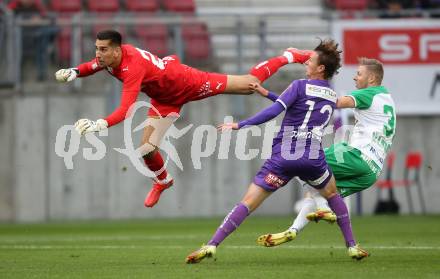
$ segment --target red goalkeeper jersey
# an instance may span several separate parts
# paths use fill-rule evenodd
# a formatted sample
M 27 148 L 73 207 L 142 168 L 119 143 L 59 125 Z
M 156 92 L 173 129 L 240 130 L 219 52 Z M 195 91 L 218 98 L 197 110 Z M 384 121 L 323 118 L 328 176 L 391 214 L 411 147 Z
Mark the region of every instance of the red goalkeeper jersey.
M 169 56 L 161 59 L 147 51 L 136 48 L 131 45 L 126 44 L 121 46 L 122 50 L 122 57 L 120 65 L 115 68 L 106 67 L 107 72 L 120 80 L 123 84 L 121 100 L 120 106 L 112 113 L 104 119 L 108 122 L 109 127 L 118 123 L 125 119 L 128 109 L 136 100 L 139 92 L 145 92 L 152 100 L 161 104 L 167 104 L 178 107 L 189 101 L 200 99 L 220 93 L 226 88 L 226 76 L 216 85 L 211 86 L 210 77 L 210 73 L 200 71 L 186 65 L 180 63 L 177 56 Z M 105 68 L 100 67 L 96 58 L 89 62 L 79 65 L 79 77 L 89 76 Z

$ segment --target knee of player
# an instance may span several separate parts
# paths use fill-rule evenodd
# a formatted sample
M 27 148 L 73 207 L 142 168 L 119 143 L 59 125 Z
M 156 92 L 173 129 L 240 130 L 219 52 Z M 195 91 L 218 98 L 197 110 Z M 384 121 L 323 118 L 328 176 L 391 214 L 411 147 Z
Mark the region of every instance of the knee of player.
M 319 190 L 319 194 L 323 197 L 328 200 L 330 198 L 337 194 L 337 191 L 333 189 L 334 188 L 328 185 L 327 186 Z
M 307 191 L 306 193 L 305 191 L 304 198 L 312 198 L 313 196 L 313 195 L 310 191 Z

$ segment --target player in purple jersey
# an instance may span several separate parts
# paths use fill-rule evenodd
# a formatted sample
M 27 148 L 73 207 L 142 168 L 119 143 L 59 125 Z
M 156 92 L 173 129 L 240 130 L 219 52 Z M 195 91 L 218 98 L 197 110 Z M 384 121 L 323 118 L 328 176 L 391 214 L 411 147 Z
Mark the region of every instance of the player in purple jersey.
M 334 178 L 326 162 L 321 144 L 322 133 L 329 121 L 336 104 L 336 93 L 330 88 L 329 81 L 340 67 L 340 52 L 337 48 L 337 44 L 331 39 L 320 43 L 315 49 L 309 60 L 305 63 L 307 79 L 294 81 L 278 98 L 275 93 L 270 93 L 271 98 L 277 100 L 270 106 L 249 119 L 236 123 L 226 123 L 219 126 L 219 130 L 239 129 L 246 126 L 262 124 L 274 118 L 284 111 L 286 111 L 282 124 L 281 130 L 273 142 L 271 158 L 267 160 L 255 177 L 243 199 L 232 210 L 226 217 L 209 242 L 186 257 L 186 263 L 197 263 L 206 257 L 211 257 L 215 255 L 217 246 L 242 223 L 247 216 L 252 212 L 270 195 L 294 177 L 298 176 L 320 191 L 320 194 L 328 200 L 329 205 L 338 217 L 338 223 L 344 236 L 347 246 L 352 249 L 358 249 L 352 234 L 347 208 L 342 199 L 337 192 Z

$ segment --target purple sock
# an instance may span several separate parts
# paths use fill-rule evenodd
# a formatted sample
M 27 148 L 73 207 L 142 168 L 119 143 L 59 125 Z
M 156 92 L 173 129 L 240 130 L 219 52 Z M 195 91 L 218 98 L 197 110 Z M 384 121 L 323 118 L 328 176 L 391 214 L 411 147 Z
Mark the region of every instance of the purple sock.
M 346 246 L 349 247 L 354 246 L 356 243 L 353 236 L 350 219 L 349 217 L 348 210 L 343 200 L 339 194 L 337 194 L 329 199 L 328 198 L 328 203 L 330 207 L 334 212 L 337 216 L 337 222 L 340 228 L 346 242 Z
M 223 222 L 219 227 L 216 232 L 208 243 L 208 245 L 213 245 L 217 246 L 242 223 L 249 213 L 249 209 L 242 203 L 237 204 L 225 218 Z

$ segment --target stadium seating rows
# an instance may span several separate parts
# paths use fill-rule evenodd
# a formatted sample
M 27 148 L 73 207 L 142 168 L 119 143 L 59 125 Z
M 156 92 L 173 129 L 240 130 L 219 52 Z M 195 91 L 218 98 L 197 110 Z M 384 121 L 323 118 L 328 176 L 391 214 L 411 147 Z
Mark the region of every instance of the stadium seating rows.
M 99 13 L 99 18 L 110 18 L 119 12 L 130 12 L 135 13 L 140 16 L 170 13 L 177 13 L 185 15 L 194 16 L 195 10 L 195 4 L 194 0 L 127 0 L 123 1 L 115 0 L 87 0 L 83 1 L 79 0 L 50 0 L 47 6 L 61 18 L 70 18 L 76 13 L 84 11 L 95 13 Z M 170 53 L 170 31 L 166 25 L 160 24 L 153 24 L 155 25 L 137 26 L 128 29 L 123 27 L 117 28 L 124 36 L 132 36 L 140 42 L 140 46 L 161 57 Z M 209 33 L 206 25 L 202 23 L 194 25 L 188 25 L 182 26 L 182 35 L 184 47 L 184 54 L 187 59 L 195 62 L 209 59 L 212 53 Z M 70 58 L 70 50 L 71 46 L 70 39 L 71 28 L 63 28 L 59 34 L 57 40 L 58 60 L 67 62 Z M 114 27 L 100 24 L 92 27 L 91 34 L 94 37 L 98 31 Z
M 49 0 L 48 7 L 49 5 L 50 10 L 61 13 L 69 13 L 82 11 L 99 12 L 117 12 L 121 11 L 142 12 L 158 12 L 162 10 L 165 12 L 190 13 L 195 13 L 195 4 L 194 0 L 126 0 L 122 1 L 116 0 L 104 0 L 106 1 L 98 0 L 71 0 L 67 1 L 63 0 Z

